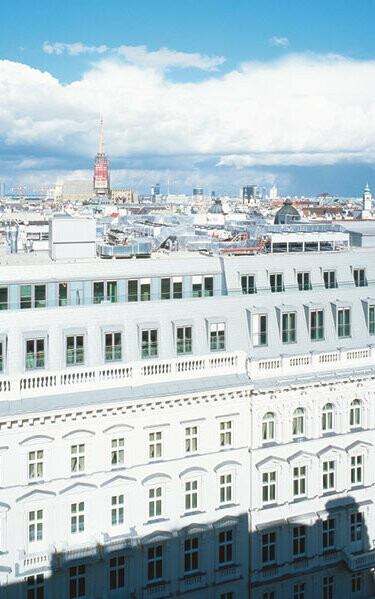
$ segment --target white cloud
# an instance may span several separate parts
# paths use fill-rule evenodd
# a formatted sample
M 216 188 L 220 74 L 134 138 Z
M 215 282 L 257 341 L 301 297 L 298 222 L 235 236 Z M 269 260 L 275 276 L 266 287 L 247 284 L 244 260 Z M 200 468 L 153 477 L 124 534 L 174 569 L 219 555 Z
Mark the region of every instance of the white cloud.
M 156 51 L 148 51 L 146 45 L 136 46 L 129 46 L 123 45 L 117 48 L 110 48 L 105 45 L 97 46 L 87 46 L 81 42 L 71 43 L 56 42 L 52 44 L 46 40 L 43 45 L 43 51 L 48 54 L 53 54 L 60 55 L 66 52 L 73 57 L 82 54 L 102 54 L 110 52 L 123 58 L 130 63 L 142 67 L 147 67 L 162 71 L 172 67 L 183 68 L 192 67 L 208 71 L 215 70 L 225 62 L 225 58 L 220 56 L 214 56 L 212 57 L 198 53 L 181 52 L 163 47 Z
M 52 44 L 46 40 L 43 44 L 43 51 L 48 54 L 55 54 L 60 55 L 66 52 L 72 56 L 76 56 L 82 54 L 102 54 L 108 51 L 109 48 L 105 45 L 95 46 L 88 46 L 80 42 L 70 43 L 56 42 Z
M 289 41 L 287 37 L 280 37 L 274 36 L 268 39 L 269 43 L 272 46 L 276 46 L 287 47 L 290 45 Z
M 249 62 L 237 70 L 221 75 L 211 74 L 201 81 L 184 83 L 174 82 L 164 76 L 162 67 L 150 69 L 148 64 L 129 64 L 111 55 L 91 67 L 82 79 L 65 86 L 51 75 L 23 64 L 0 60 L 0 137 L 3 155 L 17 163 L 28 157 L 25 148 L 35 157 L 42 156 L 63 161 L 62 168 L 81 168 L 83 160 L 92 159 L 98 144 L 98 126 L 99 112 L 104 114 L 106 147 L 113 161 L 138 161 L 137 172 L 153 170 L 152 163 L 164 161 L 182 172 L 181 164 L 186 163 L 186 178 L 197 163 L 201 173 L 223 173 L 222 180 L 232 172 L 269 166 L 271 172 L 277 166 L 375 162 L 375 61 L 353 60 L 338 56 L 292 55 L 271 63 Z M 166 59 L 159 64 L 169 64 Z
M 225 62 L 225 58 L 220 56 L 211 57 L 197 53 L 180 52 L 166 48 L 162 48 L 156 51 L 149 52 L 146 46 L 127 46 L 123 45 L 115 50 L 119 55 L 124 57 L 129 62 L 141 67 L 150 67 L 159 70 L 164 70 L 173 67 L 183 68 L 192 67 L 208 71 L 215 70 Z

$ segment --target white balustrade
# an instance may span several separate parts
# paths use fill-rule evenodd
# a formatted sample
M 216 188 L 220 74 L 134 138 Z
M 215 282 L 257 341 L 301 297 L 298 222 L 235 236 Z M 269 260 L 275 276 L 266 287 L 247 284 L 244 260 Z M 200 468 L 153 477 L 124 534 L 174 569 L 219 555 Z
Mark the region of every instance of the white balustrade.
M 3 377 L 0 381 L 0 400 L 13 400 L 44 395 L 51 395 L 88 390 L 96 390 L 132 386 L 137 386 L 153 383 L 197 379 L 205 377 L 246 373 L 246 356 L 245 352 L 240 351 L 231 353 L 223 352 L 196 357 L 191 356 L 176 358 L 169 360 L 150 359 L 125 365 L 117 364 L 106 365 L 101 367 L 75 367 L 67 368 L 58 372 L 38 371 L 33 371 L 20 377 Z

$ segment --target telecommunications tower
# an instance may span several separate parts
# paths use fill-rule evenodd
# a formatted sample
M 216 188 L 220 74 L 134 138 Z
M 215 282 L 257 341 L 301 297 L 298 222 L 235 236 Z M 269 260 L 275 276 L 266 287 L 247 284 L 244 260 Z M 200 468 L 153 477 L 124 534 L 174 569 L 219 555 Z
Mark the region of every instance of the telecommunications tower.
M 94 179 L 93 183 L 95 195 L 102 197 L 107 196 L 109 199 L 110 195 L 110 187 L 109 164 L 109 157 L 104 151 L 103 117 L 100 121 L 100 139 L 99 150 L 95 157 L 94 174 Z

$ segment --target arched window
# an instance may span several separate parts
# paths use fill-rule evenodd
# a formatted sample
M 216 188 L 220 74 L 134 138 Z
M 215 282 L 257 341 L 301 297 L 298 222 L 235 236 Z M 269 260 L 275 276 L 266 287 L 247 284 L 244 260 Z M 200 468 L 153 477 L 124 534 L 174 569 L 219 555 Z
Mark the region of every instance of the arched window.
M 328 403 L 324 405 L 322 412 L 322 431 L 326 432 L 331 431 L 333 430 L 333 426 L 334 410 L 333 404 L 329 403 Z
M 360 400 L 356 399 L 351 402 L 350 409 L 350 427 L 356 427 L 361 425 L 361 420 L 362 404 Z
M 305 414 L 304 409 L 299 407 L 294 411 L 292 425 L 292 432 L 293 436 L 299 436 L 304 434 L 305 430 Z
M 267 412 L 263 417 L 262 424 L 262 437 L 263 441 L 270 441 L 275 439 L 275 414 L 271 412 Z

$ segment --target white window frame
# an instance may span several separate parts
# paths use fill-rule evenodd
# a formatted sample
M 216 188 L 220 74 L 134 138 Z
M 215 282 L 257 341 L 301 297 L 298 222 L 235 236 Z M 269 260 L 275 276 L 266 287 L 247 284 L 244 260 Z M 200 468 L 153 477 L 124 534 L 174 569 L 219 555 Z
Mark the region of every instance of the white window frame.
M 191 424 L 185 427 L 185 454 L 188 455 L 194 454 L 198 452 L 199 444 L 199 427 L 195 424 Z
M 307 490 L 308 484 L 308 466 L 305 464 L 296 464 L 292 466 L 293 470 L 293 497 L 295 498 L 306 497 L 308 489 Z
M 124 494 L 122 493 L 119 495 L 115 495 L 111 496 L 111 526 L 116 527 L 124 525 L 125 508 L 124 507 Z
M 235 487 L 234 489 L 235 477 L 235 471 L 218 471 L 219 491 L 219 505 L 222 506 L 234 503 L 234 495 Z
M 233 446 L 233 431 L 234 427 L 233 424 L 233 420 L 229 419 L 223 419 L 219 421 L 220 438 L 219 436 L 220 444 L 220 448 L 227 448 Z
M 27 452 L 28 470 L 28 480 L 33 482 L 37 480 L 44 480 L 44 449 L 32 449 Z
M 123 466 L 125 462 L 125 441 L 124 437 L 117 438 L 111 438 L 111 468 L 117 468 Z
M 78 443 L 70 445 L 70 473 L 75 474 L 84 473 L 86 469 L 86 447 L 85 443 Z
M 322 489 L 323 493 L 327 493 L 336 490 L 337 486 L 337 459 L 325 459 L 322 463 Z
M 277 492 L 278 470 L 276 469 L 274 470 L 265 470 L 261 472 L 261 499 L 262 505 L 274 504 L 277 503 Z
M 148 503 L 147 501 L 148 509 L 148 521 L 157 520 L 155 519 L 163 518 L 164 498 L 164 486 L 159 483 L 154 486 L 147 486 Z
M 163 458 L 163 430 L 156 430 L 154 431 L 150 431 L 148 434 L 149 461 L 153 461 L 158 460 Z
M 275 412 L 269 411 L 263 415 L 262 422 L 262 439 L 263 443 L 275 441 L 276 437 L 276 417 Z
M 365 457 L 363 453 L 359 454 L 355 453 L 350 455 L 350 481 L 351 487 L 355 487 L 364 484 L 364 465 Z
M 33 509 L 28 512 L 28 541 L 30 544 L 42 542 L 43 541 L 44 525 L 44 509 Z
M 334 431 L 335 421 L 335 410 L 334 405 L 330 402 L 326 402 L 323 406 L 321 414 L 321 429 L 323 433 L 328 433 Z
M 76 501 L 70 504 L 70 534 L 74 535 L 81 534 L 85 532 L 85 501 Z

